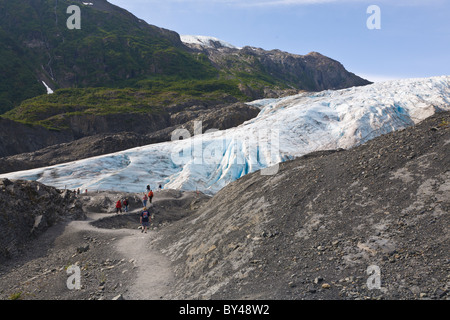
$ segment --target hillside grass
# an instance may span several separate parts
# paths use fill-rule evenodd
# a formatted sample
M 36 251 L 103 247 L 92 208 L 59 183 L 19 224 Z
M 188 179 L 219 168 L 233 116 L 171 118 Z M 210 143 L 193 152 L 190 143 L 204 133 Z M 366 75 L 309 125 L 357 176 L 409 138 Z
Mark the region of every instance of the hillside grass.
M 79 115 L 103 115 L 136 113 L 157 114 L 165 112 L 165 108 L 172 105 L 195 101 L 196 102 L 244 101 L 249 99 L 238 89 L 239 81 L 231 79 L 181 80 L 175 78 L 157 79 L 140 80 L 134 84 L 139 88 L 84 88 L 62 89 L 57 90 L 52 94 L 47 94 L 23 101 L 19 106 L 5 113 L 2 117 L 25 124 L 34 125 L 39 125 L 52 130 L 68 129 L 67 119 L 72 116 Z

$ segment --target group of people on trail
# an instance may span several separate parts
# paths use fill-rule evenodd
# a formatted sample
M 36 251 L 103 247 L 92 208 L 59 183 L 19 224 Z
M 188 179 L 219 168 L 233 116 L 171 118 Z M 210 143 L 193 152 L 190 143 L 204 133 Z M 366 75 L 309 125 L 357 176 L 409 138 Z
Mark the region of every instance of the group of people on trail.
M 82 194 L 81 190 L 80 189 L 79 187 L 78 189 L 76 189 L 72 192 L 76 193 L 74 194 L 78 196 Z M 88 191 L 86 188 L 84 193 L 87 194 L 88 192 Z
M 141 213 L 140 218 L 140 222 L 142 226 L 141 232 L 143 232 L 147 233 L 147 230 L 149 226 L 150 220 L 150 214 L 148 209 L 147 208 L 147 202 L 148 200 L 151 205 L 154 194 L 149 185 L 147 187 L 147 192 L 149 193 L 144 193 L 143 199 L 143 205 L 144 207 L 142 212 Z
M 148 191 L 148 195 L 147 193 L 144 193 L 144 195 L 142 199 L 143 201 L 143 206 L 146 207 L 147 207 L 147 202 L 148 200 L 151 205 L 154 194 L 152 190 L 151 189 Z
M 150 223 L 151 217 L 148 207 L 147 209 L 147 203 L 152 204 L 152 200 L 154 196 L 153 192 L 149 185 L 146 186 L 147 190 L 144 194 L 142 199 L 143 203 L 143 208 L 140 215 L 141 232 L 147 233 Z M 129 202 L 128 197 L 124 199 L 120 199 L 117 201 L 115 206 L 116 210 L 116 214 L 122 213 L 122 207 L 126 213 L 128 212 Z M 161 183 L 159 187 L 160 191 L 162 188 Z
M 118 212 L 122 213 L 122 208 L 124 208 L 124 211 L 127 212 L 128 212 L 128 210 L 129 202 L 127 198 L 122 201 L 119 199 L 116 203 L 116 214 L 120 213 Z

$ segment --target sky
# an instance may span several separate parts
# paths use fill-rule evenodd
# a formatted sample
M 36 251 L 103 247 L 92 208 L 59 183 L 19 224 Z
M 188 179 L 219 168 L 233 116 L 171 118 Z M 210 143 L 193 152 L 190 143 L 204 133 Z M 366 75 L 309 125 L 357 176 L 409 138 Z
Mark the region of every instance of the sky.
M 419 78 L 444 75 L 450 75 L 450 0 L 246 0 L 107 0 L 125 9 L 150 24 L 175 31 L 181 35 L 200 35 L 216 37 L 239 47 L 250 46 L 262 48 L 268 50 L 276 49 L 302 55 L 315 51 L 341 62 L 347 70 L 374 82 L 404 78 Z

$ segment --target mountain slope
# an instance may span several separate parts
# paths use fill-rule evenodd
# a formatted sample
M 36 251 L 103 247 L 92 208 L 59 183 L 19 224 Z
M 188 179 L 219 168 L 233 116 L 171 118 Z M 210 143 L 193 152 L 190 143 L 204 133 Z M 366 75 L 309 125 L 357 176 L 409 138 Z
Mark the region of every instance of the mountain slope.
M 180 81 L 222 80 L 229 87 L 224 90 L 239 99 L 251 99 L 264 97 L 264 89 L 297 89 L 318 90 L 359 85 L 364 85 L 370 83 L 351 74 L 329 58 L 309 59 L 307 55 L 303 58 L 311 61 L 304 64 L 298 60 L 294 65 L 284 64 L 295 55 L 284 55 L 282 59 L 272 57 L 279 54 L 256 53 L 257 58 L 252 57 L 254 50 L 244 49 L 237 55 L 230 53 L 223 58 L 236 60 L 234 64 L 219 63 L 215 56 L 187 47 L 176 32 L 156 27 L 141 20 L 126 11 L 103 0 L 93 0 L 91 6 L 80 0 L 32 0 L 16 1 L 0 0 L 0 39 L 7 50 L 0 60 L 0 67 L 18 71 L 10 80 L 9 90 L 18 82 L 22 95 L 3 98 L 2 112 L 11 109 L 25 99 L 45 93 L 46 86 L 53 90 L 60 88 L 80 88 L 97 87 L 132 88 L 147 89 L 151 95 L 155 86 L 167 93 L 175 88 L 183 93 L 185 82 L 178 87 Z M 69 30 L 65 24 L 70 15 L 66 13 L 68 6 L 75 4 L 81 8 L 81 29 Z M 14 69 L 7 58 L 13 55 L 27 59 L 22 68 Z M 217 91 L 217 83 L 200 83 L 205 94 Z M 6 89 L 0 92 L 0 98 L 7 93 Z M 269 56 L 270 64 L 262 60 Z M 335 79 L 337 71 L 340 79 Z M 6 84 L 8 79 L 4 78 Z
M 246 91 L 253 92 L 254 98 L 268 96 L 271 88 L 304 90 L 309 91 L 320 91 L 330 89 L 340 89 L 355 86 L 363 86 L 371 83 L 347 71 L 341 63 L 315 52 L 304 55 L 293 54 L 277 50 L 266 51 L 260 48 L 250 47 L 239 48 L 213 37 L 197 36 L 182 36 L 182 41 L 196 52 L 204 53 L 223 73 L 225 77 L 234 78 L 248 79 Z M 254 82 L 259 79 L 260 84 Z
M 165 188 L 201 191 L 215 193 L 229 183 L 250 173 L 265 168 L 264 174 L 276 174 L 276 164 L 316 151 L 342 148 L 348 149 L 381 135 L 416 124 L 439 111 L 448 111 L 450 107 L 450 76 L 421 79 L 408 79 L 375 84 L 368 86 L 316 93 L 306 93 L 279 99 L 271 99 L 250 103 L 262 109 L 259 115 L 236 128 L 199 135 L 189 139 L 188 131 L 180 132 L 181 140 L 151 145 L 103 156 L 50 167 L 2 175 L 13 179 L 24 178 L 34 180 L 57 187 L 126 191 L 139 192 L 150 181 L 155 184 L 161 183 Z
M 216 70 L 207 62 L 193 56 L 187 52 L 177 33 L 150 25 L 124 10 L 109 3 L 105 0 L 93 0 L 93 6 L 83 5 L 83 1 L 66 1 L 33 0 L 15 1 L 1 0 L 0 5 L 0 27 L 9 36 L 9 40 L 14 39 L 14 52 L 23 52 L 22 56 L 26 56 L 30 67 L 35 75 L 34 79 L 44 80 L 51 89 L 73 87 L 124 86 L 128 85 L 127 81 L 145 78 L 154 75 L 175 76 L 188 79 L 197 78 L 208 78 L 216 76 Z M 65 24 L 69 16 L 66 12 L 69 5 L 80 5 L 82 26 L 80 30 L 69 30 Z M 7 57 L 2 56 L 1 62 L 5 63 Z M 21 90 L 28 90 L 24 83 Z M 40 86 L 45 89 L 41 82 Z
M 0 27 L 0 85 L 0 114 L 1 114 L 11 109 L 22 101 L 39 95 L 45 94 L 45 90 L 42 83 L 39 83 L 34 73 L 34 71 L 27 60 L 24 52 L 6 32 Z

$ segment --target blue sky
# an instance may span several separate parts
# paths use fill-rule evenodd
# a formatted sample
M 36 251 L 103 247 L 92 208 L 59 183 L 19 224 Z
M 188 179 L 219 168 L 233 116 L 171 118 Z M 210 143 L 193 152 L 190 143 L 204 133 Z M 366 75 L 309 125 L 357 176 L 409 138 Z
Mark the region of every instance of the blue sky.
M 180 34 L 213 36 L 240 47 L 248 45 L 262 48 L 267 50 L 278 49 L 297 54 L 306 54 L 312 51 L 316 51 L 341 62 L 348 70 L 373 81 L 380 81 L 390 79 L 450 75 L 450 0 L 444 0 L 313 0 L 107 0 L 125 9 L 151 24 L 178 32 Z M 368 30 L 366 23 L 371 15 L 366 9 L 371 5 L 377 5 L 381 10 L 381 29 Z

